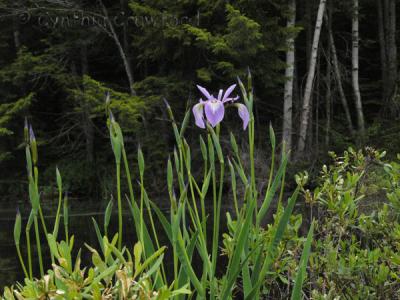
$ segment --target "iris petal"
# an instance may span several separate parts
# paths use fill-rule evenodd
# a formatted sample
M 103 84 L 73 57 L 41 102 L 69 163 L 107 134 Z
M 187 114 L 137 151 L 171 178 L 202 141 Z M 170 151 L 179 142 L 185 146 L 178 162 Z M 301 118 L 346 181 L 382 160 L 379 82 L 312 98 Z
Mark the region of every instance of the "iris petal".
M 197 86 L 197 87 L 203 94 L 208 100 L 210 100 L 214 98 L 205 88 L 198 85 Z
M 213 100 L 211 101 L 207 101 L 205 104 L 205 114 L 208 121 L 211 125 L 213 127 L 214 127 L 223 120 L 224 116 L 224 106 L 222 102 L 223 101 Z
M 199 127 L 204 129 L 205 128 L 204 117 L 203 107 L 204 105 L 203 103 L 199 103 L 195 105 L 194 104 L 192 111 L 195 118 L 195 124 Z
M 239 103 L 240 104 L 236 104 L 237 108 L 238 106 L 238 113 L 240 118 L 242 119 L 243 123 L 243 128 L 245 131 L 247 127 L 250 119 L 250 116 L 247 107 L 244 105 Z
M 229 101 L 230 98 L 229 97 L 233 90 L 235 89 L 236 85 L 237 84 L 234 84 L 230 86 L 226 91 L 222 99 L 222 103 L 223 102 Z
M 221 89 L 220 88 L 218 96 L 218 100 L 221 101 L 222 100 L 223 90 Z

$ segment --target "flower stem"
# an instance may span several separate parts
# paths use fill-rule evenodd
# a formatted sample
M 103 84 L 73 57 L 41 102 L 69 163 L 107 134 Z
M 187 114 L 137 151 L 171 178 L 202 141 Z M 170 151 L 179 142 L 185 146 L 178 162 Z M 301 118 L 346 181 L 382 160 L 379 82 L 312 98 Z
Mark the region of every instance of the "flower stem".
M 39 262 L 40 274 L 42 278 L 44 275 L 43 261 L 42 258 L 41 244 L 39 232 L 39 228 L 38 224 L 37 215 L 35 215 L 34 218 L 34 223 L 36 239 L 38 256 Z
M 117 172 L 117 191 L 118 211 L 118 250 L 120 250 L 121 252 L 122 246 L 122 214 L 121 187 L 120 168 L 120 163 L 117 162 L 116 166 Z
M 56 215 L 55 223 L 53 231 L 53 234 L 56 240 L 57 240 L 58 230 L 59 226 L 60 216 L 62 200 L 62 191 L 59 191 L 59 195 L 58 204 Z
M 125 168 L 125 172 L 126 174 L 129 191 L 131 203 L 133 206 L 134 200 L 134 196 L 132 184 L 130 171 L 129 166 L 125 149 L 125 147 L 123 147 L 122 150 L 123 159 Z
M 17 247 L 16 248 L 19 260 L 21 265 L 26 278 L 28 278 L 28 273 L 24 262 L 22 257 L 19 244 L 15 246 Z
M 143 184 L 141 184 L 141 188 L 140 203 L 140 240 L 142 244 L 143 248 L 143 254 L 145 258 L 146 256 L 144 239 L 144 188 Z
M 26 230 L 27 249 L 28 263 L 29 274 L 29 278 L 32 280 L 33 279 L 32 264 L 31 247 L 30 238 L 30 234 L 29 230 Z

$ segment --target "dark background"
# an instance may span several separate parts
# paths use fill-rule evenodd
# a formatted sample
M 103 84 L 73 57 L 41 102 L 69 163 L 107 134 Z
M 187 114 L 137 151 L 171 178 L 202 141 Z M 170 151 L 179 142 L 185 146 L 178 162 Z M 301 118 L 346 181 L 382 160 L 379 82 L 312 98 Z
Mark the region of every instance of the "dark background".
M 286 0 L 256 1 L 103 1 L 3 1 L 0 6 L 0 202 L 10 207 L 28 205 L 23 136 L 24 117 L 33 125 L 39 147 L 40 186 L 42 198 L 51 202 L 55 194 L 55 167 L 60 168 L 65 188 L 79 202 L 96 201 L 102 208 L 114 189 L 114 162 L 108 135 L 104 105 L 105 92 L 111 92 L 111 107 L 124 132 L 129 159 L 136 175 L 136 149 L 141 144 L 146 160 L 147 188 L 155 199 L 161 199 L 165 192 L 166 160 L 173 150 L 174 141 L 163 98 L 168 99 L 178 121 L 182 120 L 185 111 L 197 102 L 200 95 L 195 85 L 200 84 L 214 92 L 235 82 L 238 75 L 245 81 L 249 67 L 254 81 L 258 172 L 265 172 L 270 154 L 268 144 L 268 125 L 272 123 L 279 141 L 281 136 L 285 64 L 286 41 L 289 36 L 296 36 L 296 58 L 294 83 L 293 134 L 294 146 L 298 137 L 299 121 L 313 33 L 319 1 L 309 0 L 297 1 L 296 26 L 287 28 L 286 21 L 290 14 Z M 380 56 L 378 1 L 364 0 L 360 2 L 360 87 L 367 132 L 363 140 L 349 134 L 338 92 L 338 86 L 331 73 L 328 80 L 329 51 L 328 24 L 324 22 L 319 46 L 306 155 L 291 163 L 291 174 L 301 169 L 316 170 L 320 161 L 326 160 L 327 151 L 341 151 L 349 146 L 362 147 L 366 145 L 388 150 L 389 155 L 395 155 L 399 148 L 399 98 L 397 92 L 397 76 L 390 97 L 384 96 L 383 66 Z M 356 115 L 351 82 L 351 27 L 352 9 L 348 1 L 328 1 L 327 9 L 338 55 L 343 86 L 349 105 L 353 124 L 356 128 Z M 222 128 L 223 143 L 228 144 L 230 130 L 240 139 L 245 136 L 235 111 L 229 109 Z M 191 119 L 186 135 L 188 140 L 196 148 L 200 131 Z M 332 91 L 330 99 L 325 96 L 328 84 Z M 327 117 L 327 104 L 332 110 Z M 326 127 L 329 118 L 331 125 L 328 131 Z

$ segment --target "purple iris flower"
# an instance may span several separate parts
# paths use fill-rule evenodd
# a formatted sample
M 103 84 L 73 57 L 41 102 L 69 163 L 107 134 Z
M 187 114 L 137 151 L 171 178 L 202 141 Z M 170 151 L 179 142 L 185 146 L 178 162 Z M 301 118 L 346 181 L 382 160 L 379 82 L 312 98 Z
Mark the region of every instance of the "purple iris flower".
M 201 93 L 205 96 L 207 100 L 200 99 L 199 103 L 195 105 L 192 110 L 195 118 L 195 122 L 197 126 L 201 128 L 205 128 L 205 119 L 209 122 L 212 127 L 214 127 L 222 121 L 224 117 L 225 111 L 224 103 L 232 103 L 239 99 L 239 96 L 233 97 L 229 97 L 235 88 L 237 84 L 232 84 L 225 92 L 220 88 L 217 98 L 208 92 L 205 88 L 198 85 L 197 86 Z M 243 122 L 243 129 L 245 130 L 248 125 L 250 117 L 247 107 L 244 104 L 238 103 L 233 104 L 238 108 L 238 113 Z

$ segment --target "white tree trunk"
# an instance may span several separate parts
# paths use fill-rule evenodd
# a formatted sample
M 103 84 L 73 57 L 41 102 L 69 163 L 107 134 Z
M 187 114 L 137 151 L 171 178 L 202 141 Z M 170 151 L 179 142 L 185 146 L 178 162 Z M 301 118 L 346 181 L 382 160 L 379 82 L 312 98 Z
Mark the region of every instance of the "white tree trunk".
M 357 115 L 358 129 L 362 139 L 365 134 L 365 127 L 363 110 L 362 106 L 361 95 L 359 85 L 359 7 L 358 0 L 353 0 L 353 6 L 352 29 L 352 79 L 354 96 Z
M 318 54 L 318 51 L 320 36 L 326 4 L 326 0 L 320 0 L 319 5 L 316 23 L 314 33 L 311 55 L 308 71 L 306 85 L 304 93 L 303 102 L 300 121 L 300 129 L 298 142 L 297 149 L 299 158 L 304 155 L 306 138 L 307 138 L 307 133 L 310 111 L 311 94 L 312 94 L 314 78 L 315 76 L 316 62 Z
M 286 69 L 285 73 L 286 79 L 284 91 L 284 98 L 283 121 L 283 126 L 282 143 L 284 143 L 286 151 L 290 153 L 292 146 L 292 125 L 293 90 L 295 55 L 295 37 L 292 35 L 290 35 L 287 40 L 287 45 L 288 49 L 286 53 Z M 288 4 L 290 12 L 290 16 L 287 21 L 287 28 L 289 29 L 295 27 L 296 17 L 296 0 L 289 0 Z

